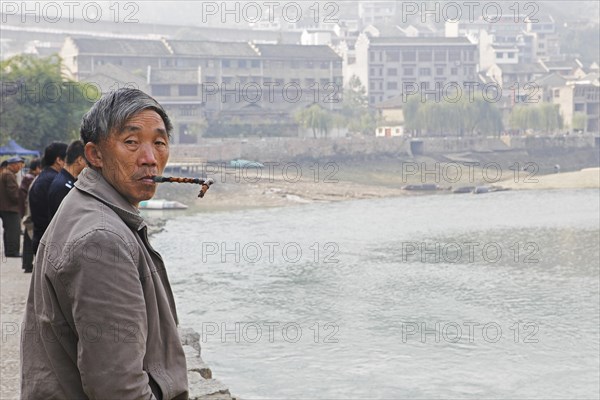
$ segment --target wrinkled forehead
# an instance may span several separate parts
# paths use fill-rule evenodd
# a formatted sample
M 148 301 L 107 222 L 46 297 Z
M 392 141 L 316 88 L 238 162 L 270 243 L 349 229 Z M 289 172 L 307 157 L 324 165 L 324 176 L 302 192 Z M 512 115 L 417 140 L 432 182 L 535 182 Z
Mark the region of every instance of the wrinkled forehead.
M 154 133 L 168 138 L 168 133 L 163 119 L 154 109 L 145 109 L 137 112 L 128 118 L 119 126 L 115 126 L 109 133 L 109 137 L 119 137 L 126 133 L 147 132 Z

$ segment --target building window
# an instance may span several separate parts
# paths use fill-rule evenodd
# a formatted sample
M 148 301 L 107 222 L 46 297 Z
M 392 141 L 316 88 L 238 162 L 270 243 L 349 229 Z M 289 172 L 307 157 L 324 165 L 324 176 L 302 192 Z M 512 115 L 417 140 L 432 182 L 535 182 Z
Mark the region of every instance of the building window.
M 398 86 L 397 82 L 387 82 L 386 88 L 388 89 L 386 90 L 395 90 L 399 87 Z
M 221 61 L 222 68 L 230 68 L 231 64 L 230 60 L 226 60 L 226 59 Z
M 170 96 L 170 86 L 168 85 L 153 85 L 152 88 L 152 95 L 155 96 Z
M 455 61 L 461 61 L 461 51 L 459 50 L 450 50 L 448 56 L 448 61 L 452 62 Z
M 414 74 L 414 68 L 404 68 L 403 70 L 403 74 L 406 76 L 413 76 Z
M 396 68 L 388 68 L 387 71 L 387 75 L 390 76 L 397 76 L 398 72 Z
M 312 61 L 306 61 L 305 64 L 305 68 L 310 69 L 312 69 L 314 66 L 314 62 Z
M 505 58 L 504 57 L 504 53 L 502 52 L 498 52 L 496 57 L 499 59 Z
M 386 54 L 386 60 L 389 62 L 397 62 L 400 60 L 400 56 L 398 51 L 387 51 Z
M 515 54 L 513 53 L 508 53 L 508 57 L 509 59 L 513 59 L 515 58 Z
M 442 67 L 437 67 L 436 70 L 436 74 L 437 76 L 441 76 L 444 75 L 444 68 Z
M 329 69 L 330 64 L 328 63 L 330 62 L 321 62 L 320 64 L 320 68 L 323 69 Z
M 374 68 L 370 68 L 369 73 L 371 76 L 375 76 L 375 70 Z
M 251 67 L 254 68 L 259 68 L 260 66 L 260 60 L 251 60 Z
M 198 94 L 197 85 L 179 85 L 178 89 L 179 91 L 179 96 L 197 96 Z
M 300 62 L 297 60 L 292 60 L 290 64 L 291 64 L 291 68 L 294 69 L 299 69 L 300 67 Z
M 431 51 L 425 50 L 421 50 L 423 51 L 419 51 L 418 54 L 419 61 L 423 62 L 427 62 L 432 61 L 432 55 Z
M 214 76 L 206 76 L 206 79 L 205 77 L 204 83 L 216 83 L 216 77 Z
M 454 76 L 458 75 L 458 68 L 454 67 L 452 68 L 451 69 L 451 75 Z
M 416 61 L 416 52 L 414 51 L 403 51 L 402 54 L 403 61 L 413 62 Z
M 247 63 L 246 60 L 238 60 L 238 67 L 241 68 L 245 68 L 247 67 Z
M 446 51 L 442 50 L 436 50 L 434 53 L 434 61 L 439 62 L 445 62 L 446 60 Z
M 585 111 L 585 104 L 581 103 L 578 103 L 574 104 L 574 111 L 577 112 L 581 112 Z
M 431 74 L 431 69 L 429 68 L 419 68 L 419 75 L 422 76 L 430 76 Z

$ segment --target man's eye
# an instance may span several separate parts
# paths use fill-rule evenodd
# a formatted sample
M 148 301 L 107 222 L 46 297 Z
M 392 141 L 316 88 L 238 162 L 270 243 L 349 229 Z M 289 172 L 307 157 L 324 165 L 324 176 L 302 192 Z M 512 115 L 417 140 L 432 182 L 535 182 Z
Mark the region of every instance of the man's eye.
M 156 145 L 165 146 L 167 145 L 166 142 L 162 141 L 156 141 L 155 143 Z
M 123 143 L 130 145 L 134 145 L 138 143 L 134 140 L 130 140 L 132 139 L 128 140 L 124 140 L 126 141 Z

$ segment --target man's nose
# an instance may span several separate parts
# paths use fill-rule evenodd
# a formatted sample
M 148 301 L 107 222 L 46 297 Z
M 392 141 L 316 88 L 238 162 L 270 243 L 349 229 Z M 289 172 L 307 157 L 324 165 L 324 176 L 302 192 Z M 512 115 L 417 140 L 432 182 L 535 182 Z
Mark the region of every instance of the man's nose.
M 157 162 L 155 154 L 155 150 L 152 144 L 143 144 L 140 148 L 140 154 L 139 152 L 138 162 L 142 165 L 150 165 L 152 166 L 157 165 Z

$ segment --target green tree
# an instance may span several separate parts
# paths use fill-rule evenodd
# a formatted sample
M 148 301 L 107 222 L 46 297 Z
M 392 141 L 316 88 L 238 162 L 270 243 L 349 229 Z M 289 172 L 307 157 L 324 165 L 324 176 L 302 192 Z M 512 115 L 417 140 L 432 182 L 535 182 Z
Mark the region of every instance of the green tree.
M 326 136 L 330 129 L 334 121 L 332 115 L 317 104 L 316 103 L 309 107 L 303 109 L 296 113 L 295 118 L 298 123 L 305 128 L 312 130 L 314 138 L 317 138 L 317 132 L 322 136 Z
M 352 76 L 347 86 L 344 90 L 344 95 L 342 105 L 340 125 L 347 127 L 350 132 L 354 133 L 358 133 L 366 135 L 372 135 L 376 128 L 378 120 L 375 111 L 369 107 L 368 98 L 366 94 L 366 90 L 357 76 Z
M 518 105 L 513 108 L 510 115 L 509 122 L 512 129 L 517 129 L 522 131 L 531 130 L 546 133 L 553 133 L 562 128 L 563 124 L 558 105 L 547 103 L 543 103 L 538 105 Z
M 45 58 L 39 58 L 28 55 L 19 55 L 3 61 L 0 65 L 0 80 L 2 84 L 2 101 L 0 105 L 0 130 L 3 139 L 12 138 L 22 145 L 34 149 L 42 149 L 52 141 L 69 141 L 77 137 L 82 116 L 99 96 L 97 89 L 90 85 L 85 86 L 67 79 L 61 72 L 61 59 L 55 55 Z

